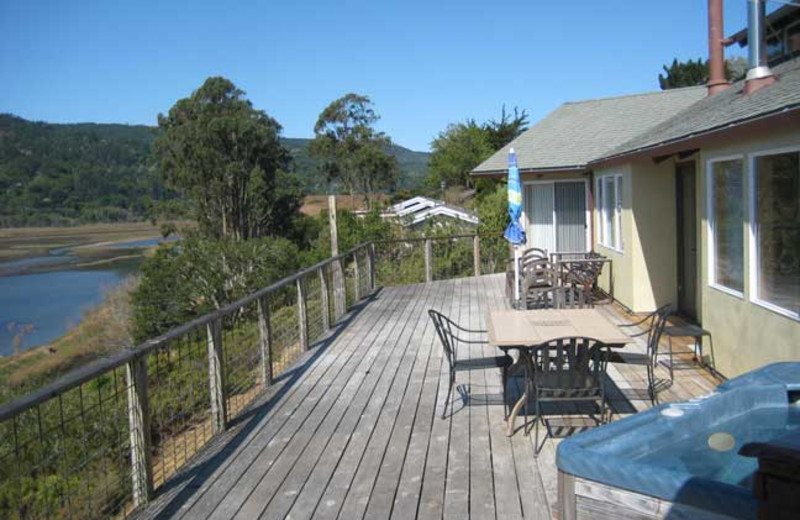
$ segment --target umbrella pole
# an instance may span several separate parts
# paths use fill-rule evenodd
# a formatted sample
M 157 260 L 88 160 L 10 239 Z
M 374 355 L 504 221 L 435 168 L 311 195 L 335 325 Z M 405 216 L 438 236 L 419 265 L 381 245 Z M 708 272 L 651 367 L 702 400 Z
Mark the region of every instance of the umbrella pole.
M 516 307 L 520 309 L 520 291 L 521 287 L 520 278 L 520 259 L 519 246 L 515 244 L 514 247 L 514 255 L 515 277 L 515 299 Z

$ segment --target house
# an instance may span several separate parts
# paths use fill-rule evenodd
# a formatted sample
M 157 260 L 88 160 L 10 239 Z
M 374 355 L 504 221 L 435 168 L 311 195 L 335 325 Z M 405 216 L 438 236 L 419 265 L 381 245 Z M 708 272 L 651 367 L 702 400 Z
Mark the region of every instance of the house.
M 773 66 L 786 60 L 800 56 L 800 4 L 785 4 L 765 17 L 765 48 L 767 56 L 767 65 Z M 748 30 L 744 29 L 728 37 L 728 44 L 738 44 L 741 48 L 748 45 Z
M 770 70 L 762 45 L 751 50 L 748 78 L 729 86 L 722 75 L 722 24 L 709 24 L 718 32 L 710 34 L 712 80 L 704 87 L 564 104 L 473 171 L 473 175 L 503 175 L 508 148 L 516 148 L 523 181 L 524 212 L 522 218 L 531 246 L 544 247 L 551 251 L 581 250 L 581 231 L 585 226 L 585 247 L 610 257 L 614 269 L 606 271 L 600 285 L 608 289 L 612 271 L 615 299 L 636 313 L 646 313 L 668 303 L 712 333 L 716 368 L 729 378 L 769 362 L 800 359 L 800 58 L 788 58 Z M 749 28 L 749 40 L 764 42 L 763 23 Z
M 449 220 L 469 226 L 477 226 L 480 222 L 475 214 L 463 208 L 446 204 L 445 202 L 421 196 L 417 196 L 391 206 L 382 214 L 387 218 L 397 218 L 405 226 L 416 226 L 431 221 L 440 221 Z

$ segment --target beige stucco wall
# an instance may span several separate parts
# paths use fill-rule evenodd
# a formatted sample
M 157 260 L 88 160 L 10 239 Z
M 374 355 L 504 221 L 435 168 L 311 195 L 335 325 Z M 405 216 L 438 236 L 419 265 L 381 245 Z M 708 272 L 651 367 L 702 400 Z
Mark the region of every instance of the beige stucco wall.
M 701 228 L 701 267 L 700 288 L 702 304 L 701 320 L 704 327 L 713 333 L 717 368 L 723 374 L 732 377 L 774 361 L 800 360 L 800 321 L 768 309 L 750 301 L 750 265 L 749 216 L 746 212 L 743 228 L 745 255 L 744 271 L 745 280 L 744 297 L 737 297 L 708 285 L 709 260 L 708 251 L 709 235 L 707 226 L 706 195 L 707 161 L 714 158 L 741 154 L 745 155 L 745 194 L 748 208 L 750 188 L 749 182 L 750 168 L 749 154 L 783 147 L 800 145 L 800 129 L 762 136 L 724 146 L 702 149 L 699 163 L 698 216 L 703 224 Z
M 632 211 L 631 207 L 632 193 L 631 172 L 629 163 L 618 167 L 598 169 L 595 173 L 595 179 L 607 175 L 621 174 L 623 178 L 622 209 L 622 233 L 623 249 L 619 251 L 604 246 L 598 243 L 599 230 L 601 225 L 600 214 L 596 207 L 593 216 L 594 229 L 593 240 L 594 250 L 612 259 L 613 266 L 604 269 L 598 282 L 599 286 L 606 291 L 610 291 L 612 280 L 615 299 L 629 308 L 633 308 L 635 301 L 634 293 L 635 289 L 633 258 L 632 250 L 636 249 L 636 240 L 633 235 L 634 231 Z M 596 194 L 596 185 L 593 181 L 592 191 Z
M 595 250 L 611 258 L 613 262 L 613 269 L 606 269 L 600 281 L 601 288 L 609 291 L 610 277 L 613 272 L 615 298 L 624 305 L 635 312 L 650 312 L 661 305 L 677 300 L 677 259 L 674 162 L 670 160 L 657 164 L 648 159 L 600 169 L 595 172 L 596 179 L 611 174 L 623 174 L 623 196 L 622 227 L 623 247 L 620 251 L 601 245 L 595 236 Z M 600 228 L 600 212 L 594 211 L 595 230 Z

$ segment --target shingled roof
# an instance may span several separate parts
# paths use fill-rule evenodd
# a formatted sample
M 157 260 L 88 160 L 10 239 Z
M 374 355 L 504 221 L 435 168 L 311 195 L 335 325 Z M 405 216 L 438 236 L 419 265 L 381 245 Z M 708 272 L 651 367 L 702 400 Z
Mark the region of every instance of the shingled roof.
M 712 97 L 706 97 L 706 87 L 694 87 L 627 96 L 566 103 L 560 107 L 474 169 L 472 175 L 486 175 L 506 173 L 508 149 L 514 147 L 517 152 L 520 171 L 546 171 L 583 170 L 595 163 L 669 144 L 752 120 L 791 110 L 800 109 L 800 57 L 773 67 L 773 71 L 779 79 L 777 83 L 747 95 L 743 94 L 744 81 L 737 82 L 730 88 Z
M 606 153 L 603 160 L 670 143 L 753 119 L 793 109 L 800 108 L 800 58 L 773 67 L 773 73 L 780 79 L 777 83 L 747 95 L 743 95 L 744 81 L 737 82 L 730 88 L 712 97 L 706 97 L 669 119 L 643 132 Z
M 649 129 L 662 123 L 705 97 L 706 87 L 692 87 L 649 93 L 565 103 L 474 169 L 472 173 L 476 175 L 506 172 L 508 151 L 512 146 L 517 152 L 520 171 L 536 171 L 582 169 L 590 162 L 606 155 L 610 151 Z

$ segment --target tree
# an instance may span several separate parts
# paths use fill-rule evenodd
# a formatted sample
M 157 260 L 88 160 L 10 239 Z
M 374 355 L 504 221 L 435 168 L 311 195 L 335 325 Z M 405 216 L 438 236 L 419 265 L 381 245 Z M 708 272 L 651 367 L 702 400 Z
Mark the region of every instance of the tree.
M 338 180 L 352 197 L 357 190 L 363 190 L 366 194 L 371 194 L 378 190 L 393 187 L 399 171 L 396 159 L 385 152 L 392 142 L 383 132 L 377 132 L 373 126 L 379 119 L 373 108 L 373 104 L 367 96 L 349 93 L 335 100 L 322 111 L 314 127 L 315 137 L 310 146 L 310 155 L 323 161 L 321 169 L 329 181 Z
M 279 141 L 280 124 L 264 112 L 253 108 L 252 104 L 232 82 L 222 77 L 210 77 L 190 97 L 179 100 L 166 115 L 159 114 L 158 123 L 161 134 L 154 143 L 154 154 L 160 162 L 161 170 L 171 185 L 190 196 L 196 202 L 196 216 L 201 230 L 209 236 L 239 240 L 262 236 L 281 235 L 282 225 L 271 217 L 280 192 L 276 188 L 276 175 L 289 166 L 289 154 Z
M 179 245 L 165 245 L 158 248 L 153 256 L 147 258 L 142 265 L 142 277 L 139 285 L 132 295 L 133 311 L 133 336 L 137 342 L 152 338 L 194 318 L 217 309 L 264 287 L 297 269 L 299 252 L 296 245 L 284 238 L 261 238 L 239 241 L 229 238 L 212 239 L 187 232 L 187 236 Z
M 443 182 L 448 185 L 461 185 L 472 187 L 473 183 L 469 173 L 494 152 L 485 128 L 479 125 L 473 119 L 466 122 L 449 125 L 446 130 L 440 133 L 432 143 L 432 153 L 430 158 L 428 180 L 436 188 Z
M 695 61 L 690 59 L 685 62 L 680 62 L 675 58 L 669 67 L 663 65 L 664 74 L 659 74 L 658 78 L 660 87 L 662 90 L 703 85 L 707 83 L 709 78 L 709 62 L 701 59 Z M 743 76 L 746 66 L 746 61 L 742 58 L 733 58 L 725 61 L 725 77 L 730 81 L 736 80 Z
M 506 108 L 503 104 L 501 111 L 501 115 L 499 120 L 491 120 L 483 125 L 488 137 L 489 143 L 494 150 L 497 151 L 527 130 L 528 120 L 528 114 L 524 109 L 520 111 L 517 106 L 513 108 L 513 116 L 506 112 Z

